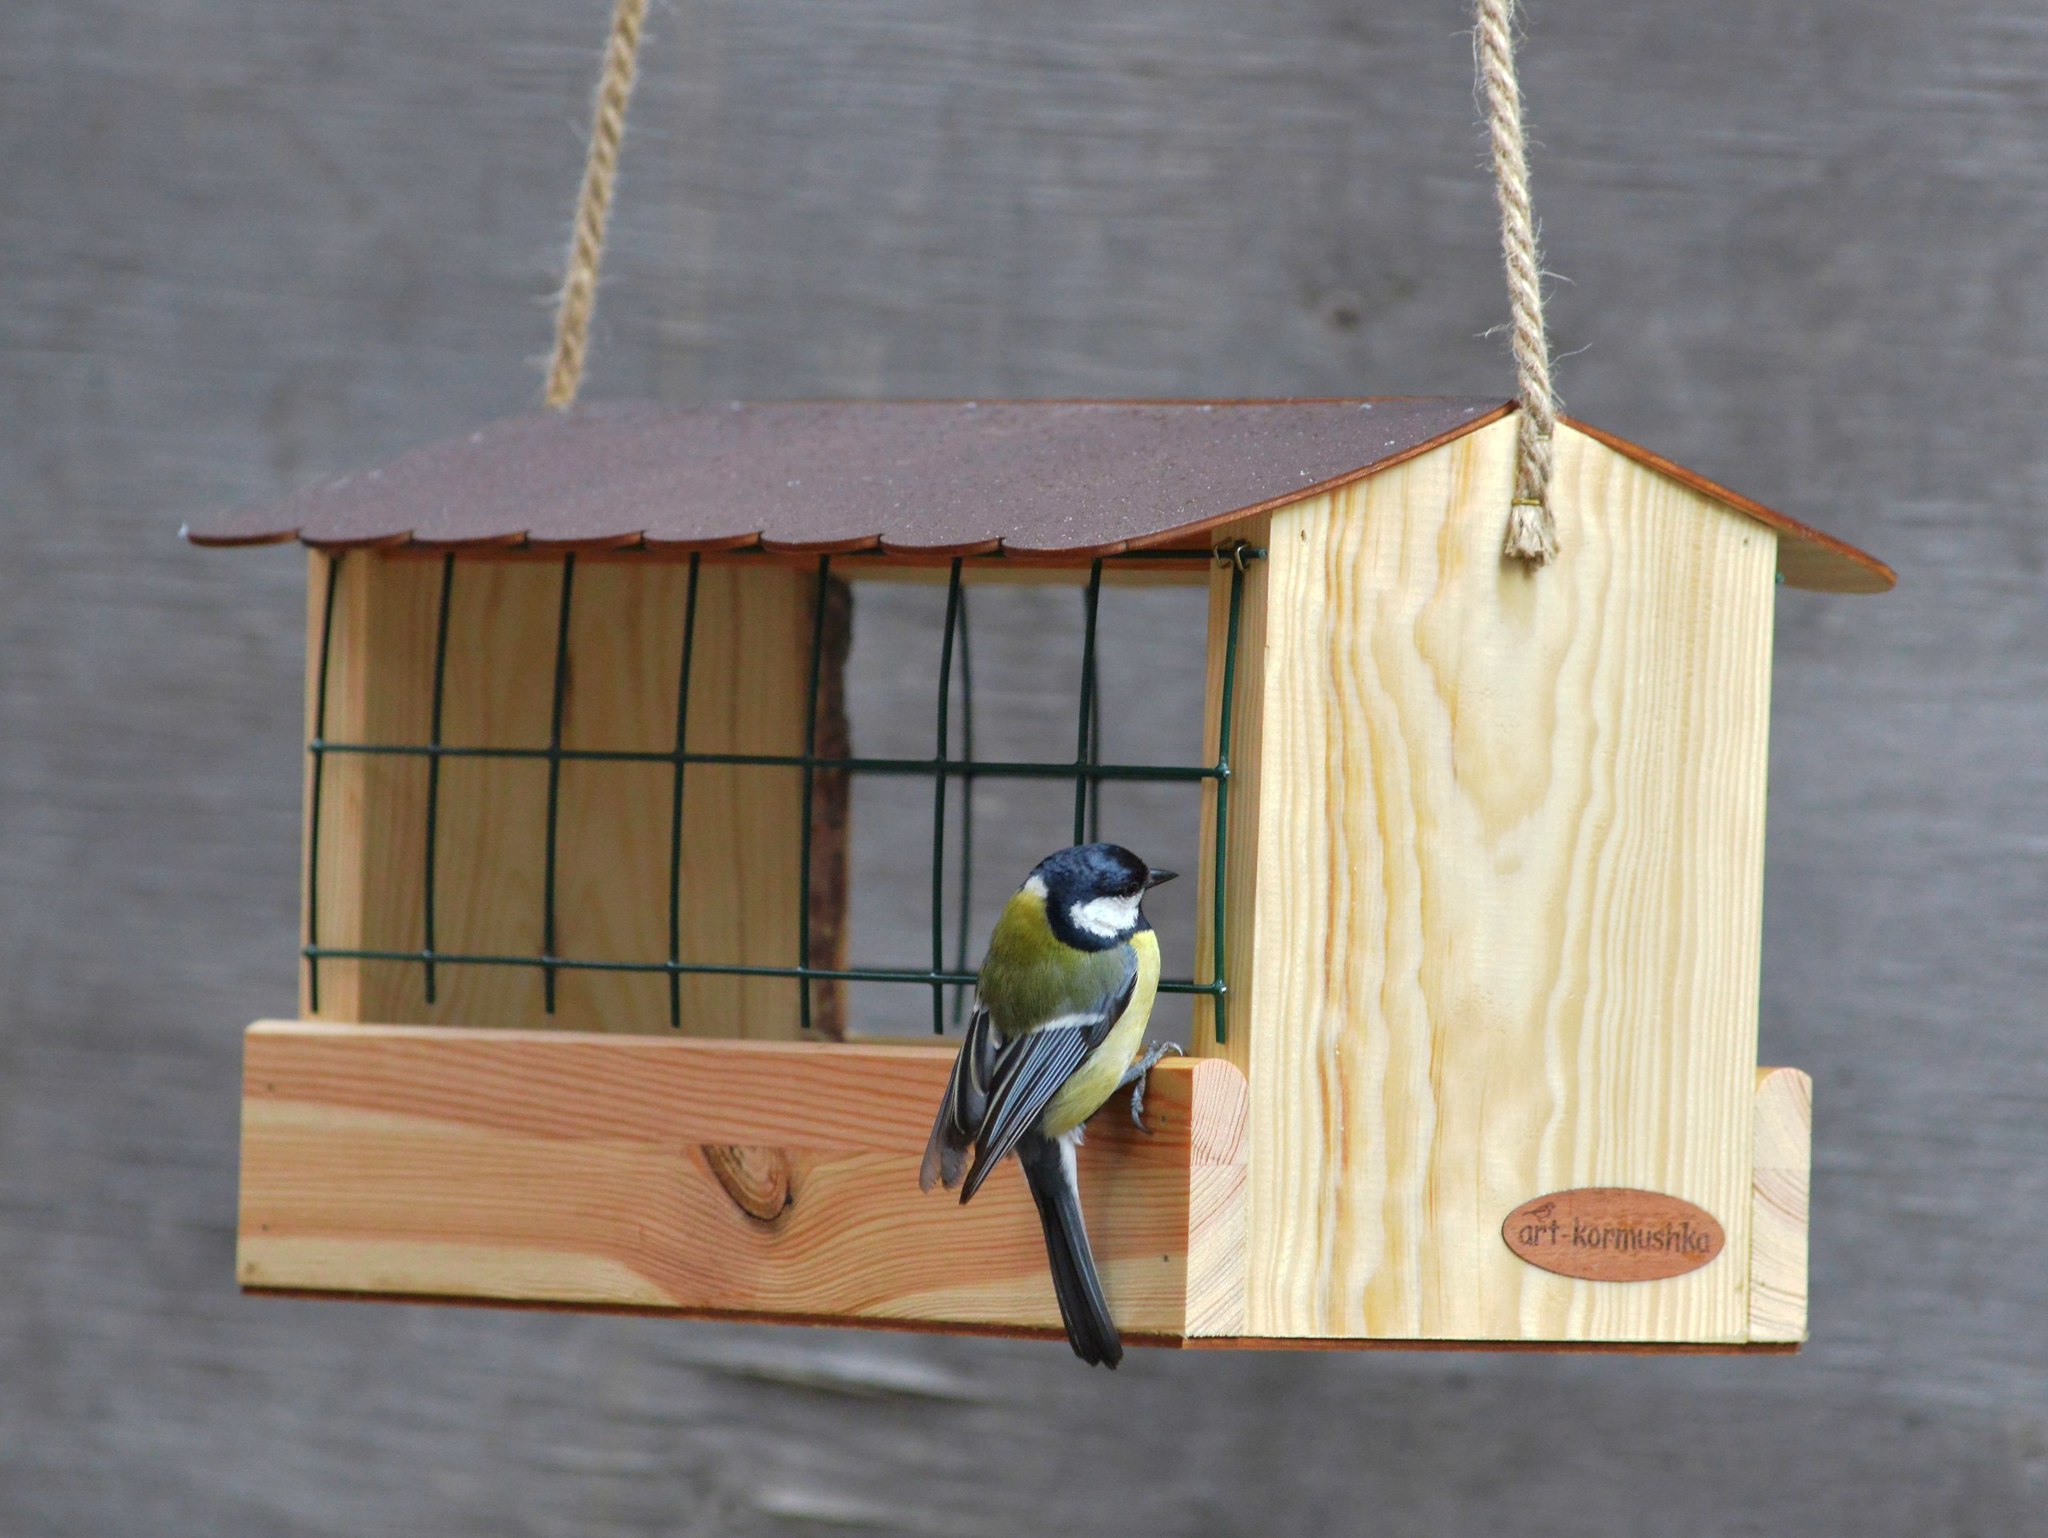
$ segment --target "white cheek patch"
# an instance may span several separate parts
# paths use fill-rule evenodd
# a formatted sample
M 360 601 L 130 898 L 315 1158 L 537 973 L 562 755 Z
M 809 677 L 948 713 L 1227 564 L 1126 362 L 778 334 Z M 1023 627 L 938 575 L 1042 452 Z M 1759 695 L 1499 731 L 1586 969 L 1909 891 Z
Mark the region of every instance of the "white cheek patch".
M 1128 933 L 1136 924 L 1140 899 L 1136 896 L 1122 897 L 1104 896 L 1070 906 L 1069 918 L 1076 929 L 1100 938 L 1111 939 Z

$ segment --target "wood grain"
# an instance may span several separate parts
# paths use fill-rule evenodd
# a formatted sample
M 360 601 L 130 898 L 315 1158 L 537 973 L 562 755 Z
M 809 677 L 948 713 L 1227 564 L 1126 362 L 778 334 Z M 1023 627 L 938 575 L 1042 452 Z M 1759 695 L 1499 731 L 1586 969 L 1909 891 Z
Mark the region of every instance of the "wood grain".
M 801 780 L 798 770 L 692 764 L 685 782 L 681 959 L 789 966 L 796 961 Z M 668 957 L 670 765 L 568 760 L 561 769 L 556 899 L 558 955 L 598 961 L 658 962 Z M 442 761 L 436 856 L 436 950 L 529 958 L 542 953 L 548 771 L 544 760 L 452 758 Z M 795 568 L 765 564 L 703 567 L 691 683 L 689 745 L 705 752 L 800 754 L 814 578 Z M 672 749 L 688 577 L 684 565 L 579 562 L 572 608 L 563 743 L 568 748 L 662 752 Z M 320 943 L 331 947 L 413 951 L 423 945 L 428 769 L 420 758 L 329 754 L 320 833 Z M 546 747 L 549 735 L 562 563 L 456 559 L 441 740 L 452 746 Z M 669 983 L 659 974 L 561 970 L 555 1014 L 548 1016 L 538 968 L 443 964 L 429 1005 L 419 962 L 323 960 L 318 1018 L 628 1031 L 669 1030 Z M 327 734 L 334 741 L 415 744 L 430 740 L 434 647 L 443 563 L 356 552 L 342 558 L 329 668 Z M 692 1035 L 783 1036 L 796 1030 L 792 981 L 700 975 L 682 979 L 682 1030 Z M 308 666 L 317 670 L 318 597 Z M 322 590 L 324 556 L 314 556 L 314 590 Z
M 1812 1130 L 1812 1080 L 1805 1072 L 1789 1068 L 1762 1068 L 1757 1073 L 1748 1336 L 1759 1342 L 1804 1342 L 1808 1337 L 1809 1284 L 1808 1279 L 1809 1212 Z
M 1002 1172 L 968 1205 L 917 1190 L 917 1166 L 952 1057 L 943 1047 L 722 1042 L 548 1032 L 264 1021 L 246 1035 L 238 1278 L 249 1287 L 638 1306 L 683 1312 L 1052 1328 L 1058 1324 L 1037 1218 L 1021 1174 Z M 1138 1332 L 1230 1334 L 1242 1329 L 1243 1079 L 1225 1064 L 1169 1061 L 1158 1068 L 1146 1106 L 1154 1137 L 1137 1134 L 1118 1100 L 1094 1125 L 1082 1161 L 1083 1201 L 1107 1293 L 1119 1322 Z
M 1558 438 L 1554 502 L 1569 560 L 1535 575 L 1504 565 L 1497 552 L 1511 469 L 1512 425 L 1498 424 L 1350 490 L 1274 514 L 1268 540 L 1258 780 L 1256 850 L 1256 940 L 1236 1012 L 1247 1038 L 1228 1049 L 1251 1081 L 1249 1333 L 1505 1339 L 1739 1340 L 1746 1338 L 1750 1160 L 1774 558 L 1771 533 L 1567 429 Z M 1646 1187 L 1696 1203 L 1726 1226 L 1728 1262 L 1651 1286 L 1616 1288 L 1536 1272 L 1500 1244 L 1501 1218 L 1531 1196 L 1580 1185 Z
M 309 560 L 306 737 L 312 739 L 318 717 L 322 627 L 330 579 L 334 585 L 326 665 L 324 724 L 329 741 L 424 744 L 429 736 L 440 563 L 388 565 L 366 552 L 334 558 L 315 552 Z M 418 949 L 423 935 L 419 894 L 423 880 L 428 766 L 420 759 L 329 754 L 321 771 L 320 823 L 312 826 L 312 766 L 308 764 L 305 848 L 318 841 L 316 910 L 301 909 L 306 942 L 347 949 Z M 400 1018 L 424 1007 L 419 969 L 374 962 L 325 959 L 300 965 L 300 1010 L 307 1015 L 335 1019 Z

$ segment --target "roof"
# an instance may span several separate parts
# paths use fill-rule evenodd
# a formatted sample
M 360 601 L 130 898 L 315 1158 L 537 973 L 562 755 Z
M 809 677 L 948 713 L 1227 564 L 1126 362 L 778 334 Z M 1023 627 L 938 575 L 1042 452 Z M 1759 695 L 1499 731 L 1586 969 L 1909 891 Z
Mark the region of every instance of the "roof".
M 737 403 L 693 408 L 638 402 L 607 403 L 514 418 L 408 453 L 385 467 L 310 486 L 275 504 L 199 520 L 185 531 L 195 544 L 220 546 L 299 540 L 322 549 L 395 545 L 722 550 L 753 548 L 796 554 L 990 555 L 1072 559 L 1197 543 L 1215 526 L 1363 478 L 1508 415 L 1514 403 L 1493 399 L 1410 397 L 1349 400 L 1086 402 Z M 1835 591 L 1877 591 L 1892 585 L 1892 572 L 1877 559 L 1604 433 L 1584 429 L 1610 447 L 1779 531 L 1781 569 L 1789 584 Z

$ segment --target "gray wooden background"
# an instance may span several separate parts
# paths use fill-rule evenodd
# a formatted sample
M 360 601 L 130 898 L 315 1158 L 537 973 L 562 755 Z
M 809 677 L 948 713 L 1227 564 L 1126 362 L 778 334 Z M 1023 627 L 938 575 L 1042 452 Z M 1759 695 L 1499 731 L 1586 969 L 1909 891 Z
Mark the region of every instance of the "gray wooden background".
M 1818 1081 L 1814 1345 L 1795 1361 L 1138 1354 L 1109 1378 L 1052 1346 L 239 1299 L 230 1272 L 238 1029 L 293 999 L 300 584 L 296 553 L 199 554 L 174 540 L 182 515 L 279 491 L 532 404 L 604 14 L 603 0 L 10 0 L 0 16 L 0 1533 L 11 1535 L 1062 1533 L 2009 1534 L 2048 1532 L 2048 440 L 2048 22 L 2029 0 L 1543 2 L 1525 60 L 1567 402 L 1575 412 L 1879 551 L 1905 575 L 1886 599 L 1782 597 L 1764 994 L 1766 1059 L 1808 1066 Z M 1504 392 L 1503 311 L 1460 6 L 1336 0 L 681 0 L 656 8 L 596 344 L 592 395 L 731 396 Z M 991 633 L 989 658 L 1019 719 L 1044 706 L 1029 655 Z M 1134 738 L 1180 730 L 1178 682 L 1117 716 Z M 862 617 L 870 639 L 908 621 L 885 604 Z

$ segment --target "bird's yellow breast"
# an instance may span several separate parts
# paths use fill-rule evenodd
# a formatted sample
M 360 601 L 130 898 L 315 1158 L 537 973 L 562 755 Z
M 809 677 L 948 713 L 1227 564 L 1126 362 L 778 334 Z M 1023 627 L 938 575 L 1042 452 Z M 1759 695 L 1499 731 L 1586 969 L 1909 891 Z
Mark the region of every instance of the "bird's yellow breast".
M 1137 973 L 1130 1001 L 1102 1043 L 1083 1061 L 1049 1103 L 1038 1125 L 1047 1136 L 1060 1136 L 1087 1121 L 1114 1092 L 1141 1047 L 1160 977 L 1160 957 L 1155 933 L 1147 928 L 1132 936 L 1130 943 L 1137 959 Z

